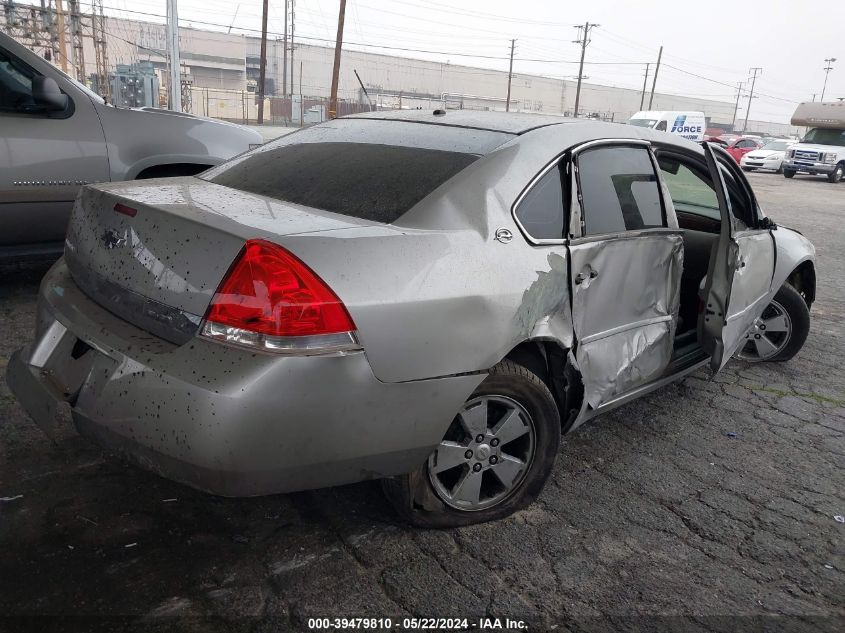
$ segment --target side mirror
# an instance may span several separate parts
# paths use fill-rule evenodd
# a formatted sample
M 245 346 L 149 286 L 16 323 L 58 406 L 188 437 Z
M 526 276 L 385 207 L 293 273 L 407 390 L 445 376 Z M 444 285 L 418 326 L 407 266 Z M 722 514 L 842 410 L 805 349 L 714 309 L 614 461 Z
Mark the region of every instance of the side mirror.
M 776 230 L 779 226 L 768 217 L 764 217 L 760 219 L 759 228 L 766 230 Z
M 68 97 L 60 91 L 59 87 L 55 80 L 49 77 L 37 76 L 32 79 L 32 97 L 35 105 L 47 111 L 61 111 L 66 109 L 68 104 Z

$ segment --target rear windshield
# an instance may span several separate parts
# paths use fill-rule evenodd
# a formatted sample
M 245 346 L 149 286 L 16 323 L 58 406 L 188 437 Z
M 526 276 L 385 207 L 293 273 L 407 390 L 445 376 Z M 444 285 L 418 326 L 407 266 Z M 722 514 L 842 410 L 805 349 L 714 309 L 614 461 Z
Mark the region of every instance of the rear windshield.
M 204 173 L 201 177 L 217 184 L 243 191 L 358 218 L 385 223 L 392 223 L 437 188 L 488 152 L 510 139 L 511 135 L 450 127 L 370 120 L 341 120 L 292 134 Z

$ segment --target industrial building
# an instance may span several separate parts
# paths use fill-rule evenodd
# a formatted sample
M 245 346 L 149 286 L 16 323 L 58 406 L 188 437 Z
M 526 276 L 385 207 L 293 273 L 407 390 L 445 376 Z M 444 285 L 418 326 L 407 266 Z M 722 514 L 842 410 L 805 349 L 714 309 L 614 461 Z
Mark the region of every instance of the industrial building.
M 340 73 L 338 97 L 356 109 L 383 108 L 428 108 L 505 110 L 508 72 L 371 52 L 344 49 Z M 259 62 L 260 38 L 242 34 L 182 27 L 179 31 L 185 111 L 239 121 L 255 120 L 257 109 L 255 101 Z M 334 50 L 332 46 L 315 45 L 294 41 L 292 46 L 281 37 L 268 40 L 265 93 L 270 99 L 269 120 L 276 123 L 321 120 L 325 115 L 325 104 L 329 95 Z M 158 72 L 161 87 L 168 83 L 162 79 L 167 67 L 165 24 L 106 16 L 102 18 L 102 39 L 108 62 L 109 97 L 114 86 L 146 81 L 140 70 Z M 510 111 L 573 116 L 576 90 L 576 81 L 516 72 L 512 81 Z M 625 121 L 640 108 L 642 91 L 582 82 L 579 114 L 614 121 Z M 653 99 L 653 110 L 703 110 L 710 126 L 730 130 L 736 103 L 656 92 Z M 46 19 L 30 6 L 6 2 L 0 27 L 14 36 L 26 33 L 26 21 Z M 86 82 L 103 92 L 98 85 L 98 62 L 102 63 L 93 37 L 81 37 L 81 52 L 74 57 L 83 57 Z M 749 120 L 748 132 L 776 135 L 795 134 L 799 130 L 787 124 Z M 55 41 L 30 37 L 29 46 L 59 63 Z M 94 27 L 91 16 L 81 15 L 83 36 Z M 146 105 L 157 105 L 153 96 L 144 94 Z M 122 80 L 115 71 L 119 64 L 125 76 Z M 121 93 L 112 96 L 121 104 Z M 137 99 L 123 105 L 137 105 Z

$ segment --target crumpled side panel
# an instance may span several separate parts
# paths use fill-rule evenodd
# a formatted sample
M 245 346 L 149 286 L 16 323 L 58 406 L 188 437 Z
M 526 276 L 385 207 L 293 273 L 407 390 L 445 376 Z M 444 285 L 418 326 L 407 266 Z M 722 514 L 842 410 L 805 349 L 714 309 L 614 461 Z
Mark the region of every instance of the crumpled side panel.
M 657 378 L 662 374 L 671 357 L 675 327 L 673 321 L 663 321 L 643 327 L 639 327 L 608 336 L 585 345 L 580 346 L 576 355 L 583 376 L 590 376 L 585 382 L 585 398 L 591 407 L 596 408 L 614 396 L 623 393 L 629 389 Z
M 683 240 L 677 232 L 626 237 L 603 241 L 578 244 L 571 247 L 572 275 L 583 274 L 584 282 L 573 285 L 573 318 L 577 340 L 576 355 L 585 385 L 585 398 L 593 408 L 637 386 L 659 377 L 671 358 L 680 297 L 680 279 L 683 268 Z

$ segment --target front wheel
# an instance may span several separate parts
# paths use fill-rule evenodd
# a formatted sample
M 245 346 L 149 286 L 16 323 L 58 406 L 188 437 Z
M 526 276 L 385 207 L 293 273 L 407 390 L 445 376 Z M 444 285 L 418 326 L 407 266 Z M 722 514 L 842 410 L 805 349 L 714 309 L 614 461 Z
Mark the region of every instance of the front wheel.
M 832 173 L 828 175 L 829 182 L 833 183 L 837 183 L 841 181 L 843 176 L 843 164 L 841 163 L 836 166 L 836 169 Z
M 792 170 L 787 169 L 783 169 L 783 176 L 788 179 L 790 179 L 794 177 L 796 172 Z
M 746 341 L 737 353 L 737 358 L 751 362 L 774 361 L 788 361 L 803 347 L 809 332 L 810 322 L 809 308 L 800 294 L 789 284 L 785 283 L 746 334 Z
M 445 436 L 422 466 L 408 475 L 385 480 L 383 484 L 386 495 L 401 516 L 413 525 L 431 528 L 449 528 L 501 519 L 527 506 L 539 495 L 552 470 L 559 445 L 561 430 L 559 414 L 554 398 L 545 383 L 527 368 L 509 361 L 503 361 L 491 369 L 487 377 L 465 403 L 453 420 Z

